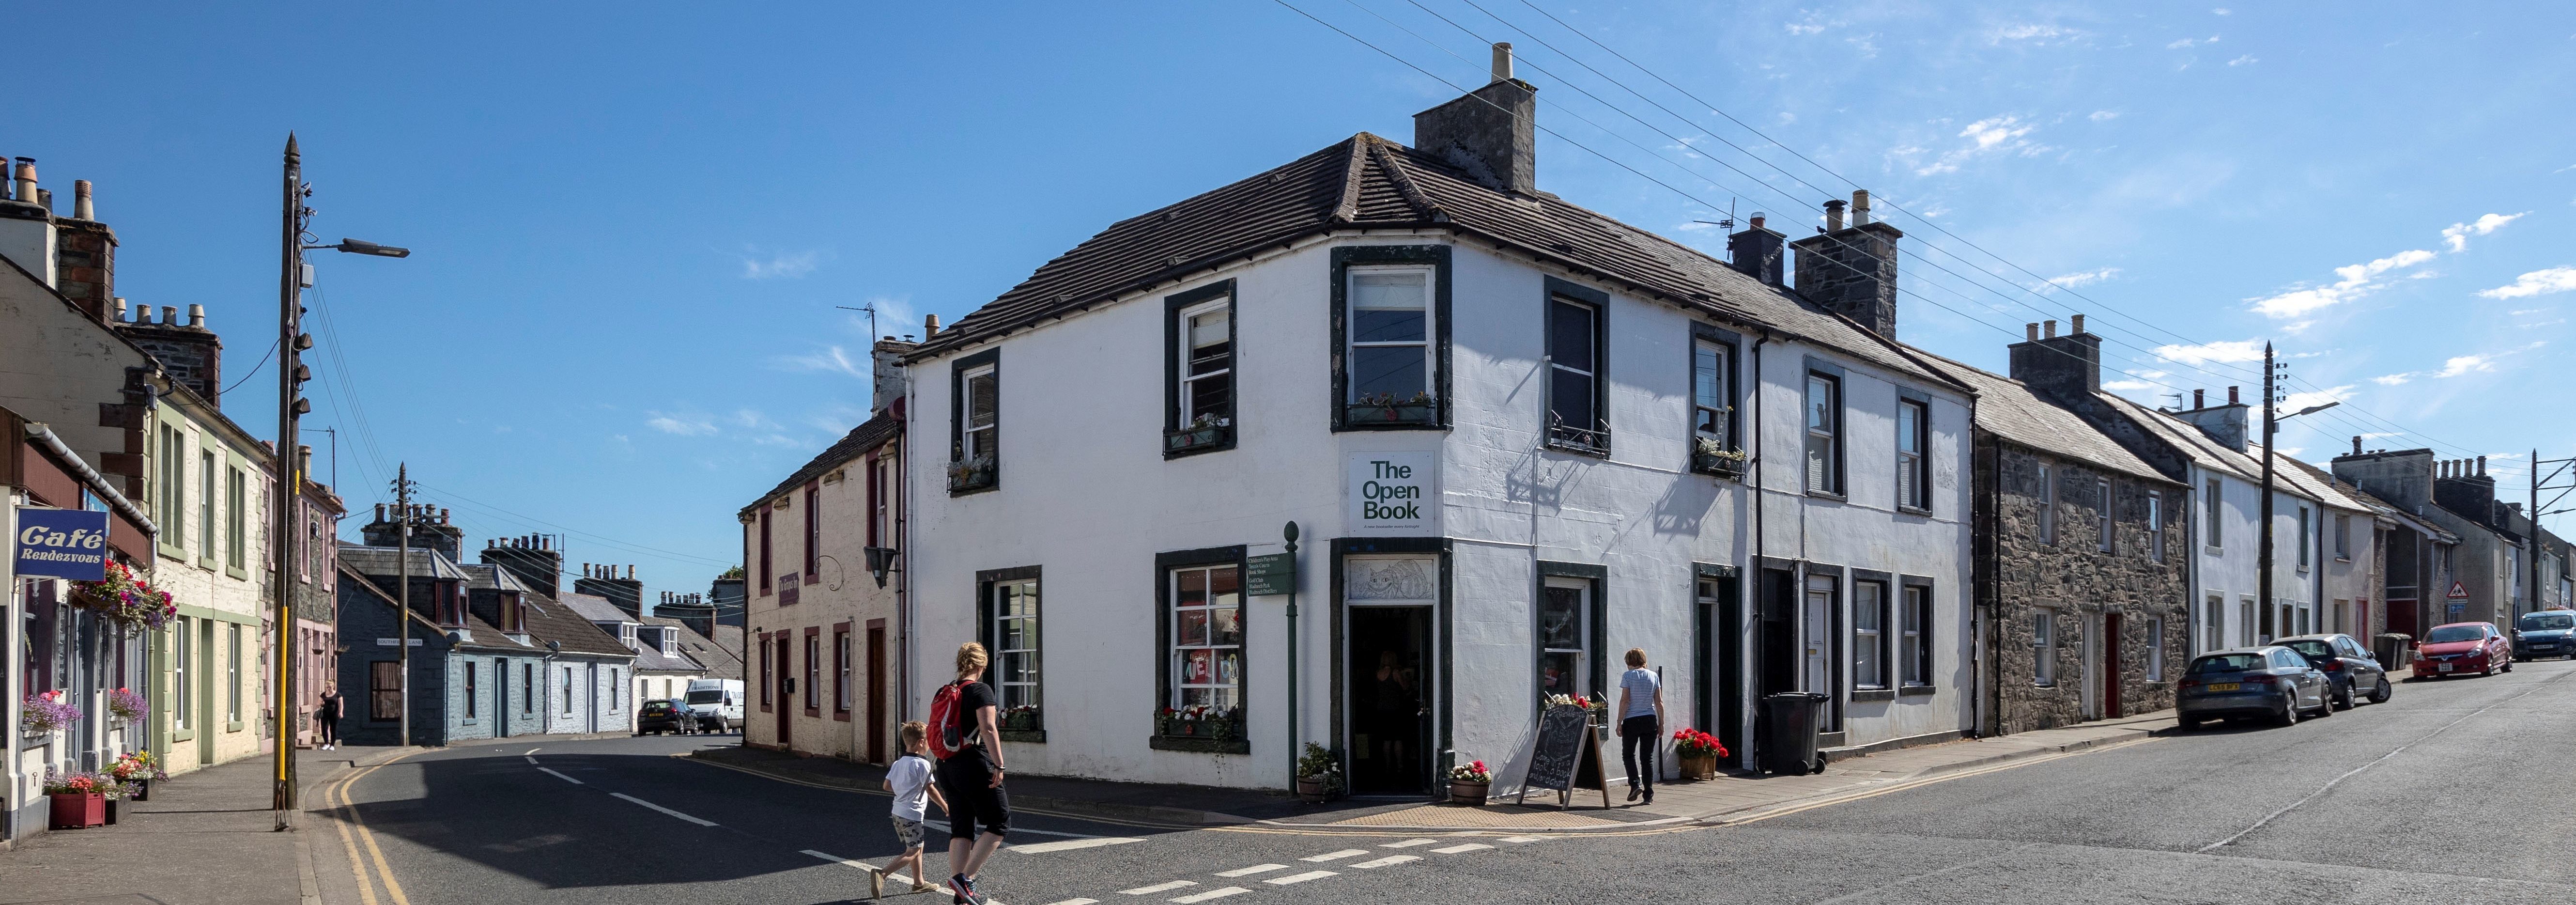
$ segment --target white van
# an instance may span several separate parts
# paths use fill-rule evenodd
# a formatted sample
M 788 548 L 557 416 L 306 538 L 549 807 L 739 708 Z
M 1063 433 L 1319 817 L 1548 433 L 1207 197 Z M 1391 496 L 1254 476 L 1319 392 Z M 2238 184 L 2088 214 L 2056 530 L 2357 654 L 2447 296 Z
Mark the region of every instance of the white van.
M 685 706 L 697 719 L 701 731 L 725 732 L 737 730 L 742 726 L 744 718 L 744 683 L 737 679 L 696 679 L 690 681 L 685 699 Z

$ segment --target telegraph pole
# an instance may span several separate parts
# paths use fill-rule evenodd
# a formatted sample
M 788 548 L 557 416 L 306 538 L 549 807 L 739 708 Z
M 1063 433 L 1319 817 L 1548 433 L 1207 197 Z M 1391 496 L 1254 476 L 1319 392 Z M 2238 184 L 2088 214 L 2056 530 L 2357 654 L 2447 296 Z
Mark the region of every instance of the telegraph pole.
M 278 437 L 275 452 L 276 467 L 275 576 L 272 584 L 277 596 L 273 645 L 275 660 L 273 779 L 272 806 L 276 830 L 291 830 L 298 801 L 295 762 L 296 654 L 291 580 L 301 519 L 297 519 L 303 473 L 298 450 L 298 419 L 311 405 L 299 397 L 300 383 L 310 373 L 300 362 L 300 352 L 312 343 L 301 330 L 302 236 L 309 211 L 303 204 L 307 190 L 301 177 L 300 157 L 295 138 L 291 132 L 283 153 L 279 345 L 281 355 Z
M 400 702 L 398 725 L 398 737 L 402 746 L 412 745 L 410 695 L 410 611 L 408 603 L 409 577 L 408 563 L 409 541 L 413 515 L 409 499 L 414 483 L 408 480 L 406 462 L 398 465 L 398 477 L 394 487 L 397 498 L 398 552 L 398 610 L 396 615 Z
M 2258 640 L 2267 644 L 2276 634 L 2276 603 L 2274 599 L 2274 549 L 2273 446 L 2276 429 L 2276 382 L 2277 370 L 2273 345 L 2267 341 L 2264 351 L 2263 401 L 2261 431 L 2261 490 L 2259 496 L 2259 577 L 2258 581 L 2259 617 Z

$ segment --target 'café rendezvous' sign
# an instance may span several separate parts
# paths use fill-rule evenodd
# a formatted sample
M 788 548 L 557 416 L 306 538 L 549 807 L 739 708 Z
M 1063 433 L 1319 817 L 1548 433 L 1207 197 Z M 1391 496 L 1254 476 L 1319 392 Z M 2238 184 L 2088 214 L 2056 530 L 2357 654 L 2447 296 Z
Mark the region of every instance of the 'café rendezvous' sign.
M 1428 452 L 1358 452 L 1349 454 L 1346 491 L 1348 524 L 1356 532 L 1385 531 L 1423 531 L 1434 523 L 1436 454 Z
M 107 545 L 108 513 L 76 510 L 19 508 L 13 555 L 16 574 L 23 577 L 44 576 L 93 581 L 102 580 L 109 550 Z

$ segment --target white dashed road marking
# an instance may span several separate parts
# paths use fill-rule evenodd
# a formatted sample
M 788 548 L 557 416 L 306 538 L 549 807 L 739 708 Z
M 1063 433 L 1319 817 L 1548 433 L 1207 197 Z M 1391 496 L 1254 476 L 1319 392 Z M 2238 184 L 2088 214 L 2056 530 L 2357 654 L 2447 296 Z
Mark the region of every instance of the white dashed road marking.
M 1126 895 L 1146 895 L 1174 890 L 1186 887 L 1197 885 L 1194 881 L 1182 880 L 1176 880 L 1163 883 L 1123 890 L 1119 893 Z
M 530 765 L 536 765 L 538 762 L 533 756 L 523 755 L 523 757 Z
M 1426 838 L 1416 838 L 1397 842 L 1384 844 L 1380 847 L 1395 849 L 1409 848 L 1424 845 L 1434 844 L 1437 840 Z
M 801 853 L 826 861 L 835 863 L 873 874 L 878 872 L 877 868 L 862 862 L 841 857 L 813 850 L 801 850 Z
M 1284 869 L 1288 866 L 1280 864 L 1263 864 L 1254 866 L 1219 872 L 1214 875 L 1229 878 L 1238 877 Z
M 1086 898 L 1074 898 L 1051 903 L 1048 905 L 1095 905 L 1097 900 Z
M 682 820 L 708 827 L 718 826 L 715 822 L 706 820 L 689 815 L 622 793 L 612 793 L 613 797 L 625 800 Z
M 1512 836 L 1503 838 L 1499 841 L 1515 844 L 1524 844 L 1539 841 L 1544 837 L 1530 836 Z
M 584 784 L 583 781 L 553 770 L 549 768 L 539 767 L 540 771 L 556 777 L 573 784 Z
M 1493 846 L 1479 843 L 1468 843 L 1458 845 L 1434 849 L 1430 851 L 1441 854 L 1456 854 L 1479 850 L 1489 849 Z
M 1016 844 L 1006 845 L 1005 850 L 1029 854 L 1085 849 L 1106 846 L 1140 842 L 1145 841 L 1138 838 L 1112 837 L 1093 837 L 1024 845 Z M 1021 832 L 1020 828 L 1014 828 L 1012 832 Z
M 1225 887 L 1190 895 L 1172 898 L 1171 902 L 1188 905 L 1248 892 L 1251 890 L 1240 887 Z
M 1319 855 L 1306 857 L 1300 860 L 1308 862 L 1326 862 L 1338 860 L 1369 853 L 1365 850 L 1359 849 L 1346 849 Z
M 1405 855 L 1393 855 L 1351 865 L 1352 867 L 1362 869 L 1371 869 L 1405 863 L 1420 860 L 1419 856 Z
M 1335 871 L 1316 870 L 1293 875 L 1269 879 L 1263 882 L 1272 885 L 1286 885 L 1330 877 L 1338 875 Z

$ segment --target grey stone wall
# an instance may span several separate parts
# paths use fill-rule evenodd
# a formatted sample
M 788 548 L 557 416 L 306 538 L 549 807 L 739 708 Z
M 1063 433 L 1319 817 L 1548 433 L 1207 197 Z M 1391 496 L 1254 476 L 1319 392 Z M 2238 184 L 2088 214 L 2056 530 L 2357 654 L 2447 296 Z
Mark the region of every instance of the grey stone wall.
M 1980 596 L 1992 610 L 1992 731 L 2008 733 L 2066 725 L 2085 720 L 2087 643 L 2104 652 L 2114 615 L 2118 623 L 2117 658 L 2091 677 L 2098 718 L 2129 716 L 2173 705 L 2172 684 L 2188 661 L 2188 575 L 2190 501 L 2181 486 L 2121 475 L 1989 438 L 1981 440 L 1980 467 L 1992 470 L 1991 517 L 1982 525 L 1988 586 Z M 2058 484 L 2056 545 L 2041 544 L 2039 527 L 2039 468 L 2045 463 Z M 2037 684 L 2036 616 L 2044 611 L 2055 616 L 2054 684 Z M 2147 517 L 2149 492 L 2162 493 L 2164 559 L 2151 558 Z M 2161 620 L 2162 674 L 2149 675 L 2155 620 Z M 2107 515 L 2096 506 L 2096 478 L 2112 481 L 2112 508 Z M 2113 550 L 2099 551 L 2096 532 L 2104 517 L 2112 518 Z M 2106 707 L 2104 677 L 2117 681 L 2117 710 Z

